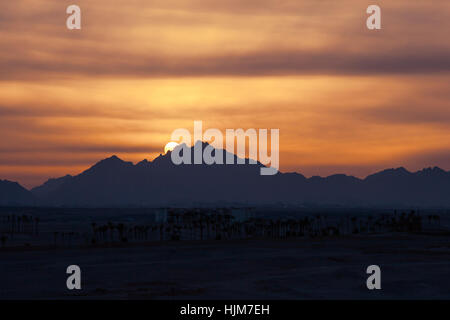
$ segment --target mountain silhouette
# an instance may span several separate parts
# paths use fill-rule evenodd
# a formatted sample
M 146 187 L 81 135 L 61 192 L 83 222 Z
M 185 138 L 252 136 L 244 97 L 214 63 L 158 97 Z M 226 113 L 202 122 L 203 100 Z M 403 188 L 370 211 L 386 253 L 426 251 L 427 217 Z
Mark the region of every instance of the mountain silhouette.
M 21 186 L 17 182 L 13 182 L 6 180 L 0 180 L 0 205 L 3 206 L 29 205 L 32 205 L 35 201 L 32 193 Z
M 251 164 L 249 159 L 240 159 L 246 163 L 237 165 L 173 164 L 170 153 L 156 157 L 153 161 L 144 160 L 136 164 L 124 161 L 115 156 L 102 160 L 79 175 L 51 179 L 42 185 L 33 189 L 29 192 L 16 183 L 0 181 L 0 205 L 25 205 L 33 204 L 46 206 L 101 207 L 130 207 L 190 206 L 209 205 L 214 206 L 237 205 L 262 205 L 281 204 L 336 206 L 365 206 L 390 207 L 395 206 L 450 207 L 450 173 L 436 167 L 424 169 L 414 173 L 402 168 L 384 170 L 362 179 L 341 174 L 324 177 L 315 177 L 308 178 L 298 173 L 281 173 L 271 176 L 260 176 L 261 163 Z M 237 162 L 238 157 L 223 150 L 214 149 L 212 155 L 223 155 L 224 163 L 227 156 Z M 181 154 L 190 150 L 192 161 L 194 147 L 188 147 L 184 145 Z M 197 142 L 203 151 L 209 144 Z

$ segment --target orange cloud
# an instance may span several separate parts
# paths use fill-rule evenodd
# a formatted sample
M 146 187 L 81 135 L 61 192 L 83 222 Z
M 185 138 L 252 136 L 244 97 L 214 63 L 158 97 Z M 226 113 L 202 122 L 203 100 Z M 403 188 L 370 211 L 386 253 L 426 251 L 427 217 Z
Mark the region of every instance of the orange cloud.
M 76 1 L 82 9 L 82 31 L 70 31 L 65 28 L 65 9 L 68 4 L 57 0 L 41 2 L 24 0 L 1 3 L 0 8 L 0 46 L 8 49 L 0 51 L 0 177 L 16 180 L 28 186 L 37 185 L 49 177 L 79 172 L 97 160 L 115 154 L 134 162 L 159 155 L 174 129 L 184 127 L 191 129 L 194 120 L 202 120 L 207 127 L 226 128 L 280 128 L 280 170 L 297 170 L 307 175 L 343 172 L 362 176 L 380 168 L 402 165 L 416 169 L 426 165 L 439 165 L 449 169 L 450 131 L 449 123 L 450 43 L 444 40 L 450 27 L 450 3 L 446 0 L 430 2 L 381 1 L 383 30 L 375 32 L 365 29 L 367 3 L 356 0 L 293 1 L 283 0 L 214 1 L 206 0 L 160 0 Z

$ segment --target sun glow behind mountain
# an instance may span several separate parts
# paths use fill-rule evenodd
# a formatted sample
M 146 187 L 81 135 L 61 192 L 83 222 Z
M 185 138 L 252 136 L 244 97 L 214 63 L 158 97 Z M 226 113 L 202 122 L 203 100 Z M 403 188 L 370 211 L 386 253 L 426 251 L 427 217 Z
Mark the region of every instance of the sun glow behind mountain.
M 174 142 L 169 142 L 165 145 L 164 150 L 164 152 L 165 154 L 169 152 L 169 151 L 173 151 L 174 150 L 177 145 L 178 147 L 178 143 Z

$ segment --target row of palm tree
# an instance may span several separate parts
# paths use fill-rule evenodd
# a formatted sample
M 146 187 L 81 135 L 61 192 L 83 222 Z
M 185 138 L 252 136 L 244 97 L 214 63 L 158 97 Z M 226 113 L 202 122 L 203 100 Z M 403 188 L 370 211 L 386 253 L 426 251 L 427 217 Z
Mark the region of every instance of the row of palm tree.
M 422 216 L 413 211 L 406 213 L 383 214 L 376 217 L 372 216 L 347 216 L 336 219 L 319 214 L 298 218 L 281 219 L 251 218 L 244 221 L 238 221 L 230 212 L 223 209 L 217 210 L 201 210 L 176 209 L 168 211 L 166 222 L 140 225 L 126 225 L 122 223 L 116 224 L 110 222 L 100 225 L 92 223 L 93 236 L 91 243 L 122 241 L 120 242 L 136 241 L 159 240 L 221 240 L 259 238 L 280 239 L 289 239 L 305 237 L 324 237 L 355 234 L 364 234 L 390 232 L 418 232 L 422 230 Z
M 39 224 L 40 220 L 39 217 L 35 217 L 31 215 L 22 214 L 18 215 L 14 214 L 7 214 L 9 215 L 0 216 L 0 232 L 8 233 L 14 236 L 14 234 L 22 234 L 39 235 Z
M 305 237 L 328 237 L 344 235 L 381 233 L 388 232 L 421 232 L 425 217 L 430 225 L 440 224 L 440 217 L 436 215 L 422 216 L 414 211 L 409 212 L 380 214 L 376 216 L 368 215 L 362 215 L 328 216 L 324 214 L 317 214 L 309 216 L 284 218 L 276 218 L 250 217 L 243 220 L 236 216 L 231 209 L 168 209 L 164 221 L 141 224 L 129 223 L 131 224 L 109 222 L 103 223 L 92 222 L 90 230 L 85 232 L 63 231 L 53 232 L 53 242 L 55 246 L 71 246 L 77 244 L 125 243 L 130 242 L 178 240 L 221 240 L 261 238 L 266 239 L 293 239 Z M 1 218 L 2 227 L 0 235 L 2 246 L 16 234 L 21 233 L 35 236 L 39 234 L 38 229 L 39 218 L 23 215 L 19 216 L 9 215 Z

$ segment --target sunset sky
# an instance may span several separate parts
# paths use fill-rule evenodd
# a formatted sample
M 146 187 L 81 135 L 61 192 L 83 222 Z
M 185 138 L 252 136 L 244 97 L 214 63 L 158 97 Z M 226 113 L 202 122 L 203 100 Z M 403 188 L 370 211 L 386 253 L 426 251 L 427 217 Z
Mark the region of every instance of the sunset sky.
M 202 120 L 204 128 L 280 128 L 280 171 L 299 171 L 307 176 L 345 173 L 363 177 L 380 169 L 403 166 L 412 171 L 435 165 L 450 171 L 450 0 L 398 0 L 394 1 L 334 0 L 61 0 L 16 0 L 0 2 L 0 178 L 17 181 L 27 188 L 39 185 L 51 177 L 80 173 L 97 161 L 115 154 L 125 160 L 136 162 L 145 158 L 150 160 L 163 152 L 173 130 L 184 127 L 192 131 L 194 120 Z M 382 30 L 371 31 L 366 28 L 366 7 L 376 3 L 382 8 Z M 72 4 L 80 5 L 82 12 L 82 30 L 66 29 L 66 7 Z

